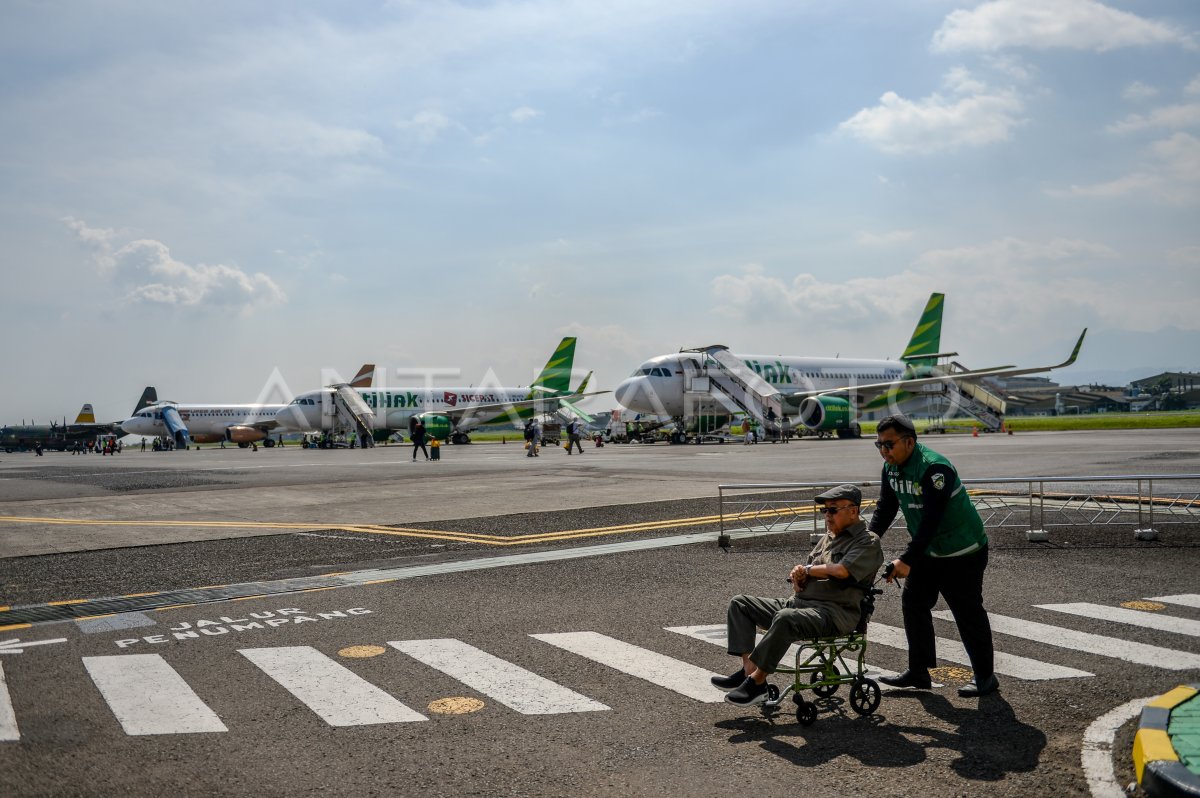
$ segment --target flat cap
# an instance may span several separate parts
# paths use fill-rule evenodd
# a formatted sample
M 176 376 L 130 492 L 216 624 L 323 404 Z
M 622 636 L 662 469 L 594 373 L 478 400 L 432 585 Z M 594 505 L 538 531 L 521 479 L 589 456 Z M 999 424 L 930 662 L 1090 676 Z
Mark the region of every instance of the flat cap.
M 827 501 L 843 499 L 849 500 L 856 505 L 861 505 L 862 494 L 859 488 L 851 484 L 844 484 L 828 490 L 814 498 L 814 502 L 821 503 Z

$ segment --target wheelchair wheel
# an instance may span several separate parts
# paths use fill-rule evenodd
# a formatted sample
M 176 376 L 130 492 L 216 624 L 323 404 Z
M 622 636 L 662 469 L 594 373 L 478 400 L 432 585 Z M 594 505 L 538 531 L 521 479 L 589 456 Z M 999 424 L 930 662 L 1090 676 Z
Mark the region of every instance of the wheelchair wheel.
M 767 697 L 770 702 L 778 702 L 780 694 L 778 687 L 775 684 L 767 683 Z
M 859 714 L 865 716 L 872 714 L 877 708 L 881 699 L 881 692 L 877 683 L 869 678 L 855 679 L 850 694 L 850 705 Z
M 828 698 L 838 691 L 839 684 L 833 684 L 831 685 L 824 685 L 814 686 L 812 689 L 817 696 L 824 698 Z M 835 665 L 831 665 L 828 672 L 822 674 L 822 678 L 826 679 L 831 678 L 835 678 L 841 674 Z
M 816 705 L 810 702 L 804 701 L 798 705 L 797 712 L 797 719 L 800 724 L 807 727 L 812 725 L 817 720 L 817 710 Z

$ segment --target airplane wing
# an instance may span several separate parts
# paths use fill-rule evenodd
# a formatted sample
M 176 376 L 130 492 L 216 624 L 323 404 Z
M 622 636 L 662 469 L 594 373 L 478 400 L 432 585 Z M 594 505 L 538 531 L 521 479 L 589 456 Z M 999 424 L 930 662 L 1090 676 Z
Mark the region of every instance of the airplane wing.
M 897 390 L 905 390 L 923 385 L 947 382 L 975 382 L 990 377 L 1010 377 L 1045 372 L 1070 366 L 1076 360 L 1087 332 L 1085 327 L 1076 343 L 1069 357 L 1061 363 L 1055 365 L 1025 368 L 1005 366 L 958 372 L 949 372 L 936 376 L 897 380 L 892 382 L 867 384 L 830 389 L 793 392 L 782 395 L 788 398 L 801 399 L 814 396 L 845 394 L 854 394 L 870 398 Z
M 539 409 L 556 410 L 560 406 L 589 397 L 611 393 L 611 391 L 599 391 L 587 393 L 574 393 L 561 396 L 550 396 L 505 403 L 491 403 L 464 405 L 420 414 L 443 416 L 450 418 L 456 425 L 461 425 L 466 421 L 481 417 L 495 416 L 506 413 L 513 413 L 526 409 Z

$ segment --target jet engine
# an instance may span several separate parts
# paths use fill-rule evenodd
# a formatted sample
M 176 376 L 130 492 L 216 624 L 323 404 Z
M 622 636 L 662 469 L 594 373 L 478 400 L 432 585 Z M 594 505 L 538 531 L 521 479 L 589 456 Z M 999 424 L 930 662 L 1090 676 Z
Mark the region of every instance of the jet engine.
M 801 402 L 799 410 L 799 420 L 808 429 L 814 431 L 836 431 L 838 436 L 843 438 L 854 437 L 861 437 L 861 431 L 858 424 L 855 420 L 850 401 L 843 398 L 832 396 L 807 397 Z
M 429 414 L 422 414 L 419 419 L 425 424 L 427 436 L 445 440 L 450 436 L 454 426 L 449 417 L 443 415 Z M 413 426 L 415 426 L 415 416 L 410 424 L 410 435 Z
M 255 442 L 263 440 L 267 437 L 266 433 L 260 429 L 254 427 L 242 425 L 235 425 L 226 428 L 225 435 L 227 441 L 241 444 Z

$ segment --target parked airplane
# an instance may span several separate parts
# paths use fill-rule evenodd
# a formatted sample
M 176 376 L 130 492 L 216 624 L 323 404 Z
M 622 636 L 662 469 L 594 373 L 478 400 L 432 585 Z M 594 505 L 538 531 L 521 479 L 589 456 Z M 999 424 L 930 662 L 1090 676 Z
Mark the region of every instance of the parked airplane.
M 616 388 L 615 399 L 631 411 L 673 418 L 677 430 L 673 438 L 677 443 L 719 428 L 740 412 L 750 415 L 772 433 L 797 424 L 811 431 L 835 431 L 839 437 L 860 437 L 858 418 L 862 412 L 887 408 L 919 396 L 947 396 L 956 406 L 994 428 L 999 428 L 1005 408 L 1004 401 L 979 384 L 984 379 L 1038 373 L 1071 365 L 1079 354 L 1087 329 L 1082 332 L 1068 360 L 1056 365 L 1023 369 L 1008 365 L 972 371 L 956 363 L 939 367 L 938 360 L 958 354 L 939 351 L 944 294 L 932 294 L 900 360 L 876 360 L 732 354 L 725 346 L 711 346 L 650 358 Z
M 147 386 L 146 391 L 151 397 L 149 405 L 139 409 L 131 417 L 120 424 L 123 433 L 166 438 L 171 440 L 175 448 L 187 449 L 191 442 L 200 443 L 233 442 L 243 449 L 260 440 L 267 448 L 275 445 L 270 435 L 280 426 L 275 417 L 287 404 L 190 404 L 171 401 L 158 401 L 155 389 Z M 357 386 L 370 386 L 375 368 L 374 364 L 365 364 L 350 384 Z
M 428 434 L 458 444 L 469 443 L 469 432 L 483 425 L 524 420 L 542 412 L 562 411 L 589 421 L 591 417 L 576 408 L 573 402 L 584 397 L 608 392 L 585 393 L 590 372 L 573 392 L 569 387 L 576 337 L 564 337 L 539 375 L 529 387 L 508 388 L 500 387 L 359 388 L 355 391 L 364 413 L 372 418 L 366 425 L 379 439 L 395 431 L 409 431 L 418 417 L 424 422 Z M 347 424 L 348 409 L 344 403 L 341 385 L 299 394 L 285 410 L 276 416 L 276 421 L 285 429 L 308 432 L 336 429 Z
M 101 423 L 96 422 L 92 404 L 84 404 L 74 423 L 53 424 L 47 425 L 6 425 L 0 428 L 0 445 L 7 454 L 17 450 L 33 449 L 39 442 L 44 448 L 65 451 L 76 443 L 83 443 L 101 436 L 114 434 L 119 431 L 119 422 Z M 147 405 L 154 398 L 145 391 L 135 408 L 135 413 Z

